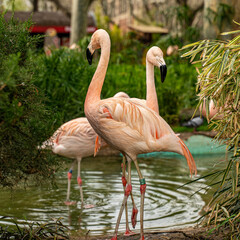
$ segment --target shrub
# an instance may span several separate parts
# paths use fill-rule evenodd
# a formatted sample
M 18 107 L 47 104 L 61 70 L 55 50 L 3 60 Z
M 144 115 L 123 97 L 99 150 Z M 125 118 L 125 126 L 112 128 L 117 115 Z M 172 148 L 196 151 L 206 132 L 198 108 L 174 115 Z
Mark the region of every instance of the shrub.
M 29 51 L 35 49 L 35 44 L 38 40 L 38 37 L 30 37 L 28 30 L 31 25 L 30 21 L 21 23 L 12 19 L 8 22 L 5 21 L 3 14 L 0 17 L 0 72 L 2 73 L 0 76 L 0 163 L 0 184 L 4 186 L 13 186 L 23 179 L 27 179 L 30 174 L 36 173 L 36 176 L 51 176 L 56 162 L 49 156 L 44 153 L 37 148 L 43 141 L 47 139 L 52 131 L 53 122 L 55 117 L 52 111 L 44 105 L 44 98 L 33 84 L 32 81 L 35 66 L 29 57 Z
M 60 115 L 58 119 L 58 126 L 64 122 L 84 115 L 84 102 L 87 90 L 95 70 L 95 67 L 89 66 L 87 60 L 83 57 L 82 53 L 77 50 L 72 50 L 65 48 L 63 48 L 53 51 L 51 56 L 40 55 L 38 56 L 33 56 L 34 59 L 32 60 L 36 62 L 36 69 L 34 79 L 34 83 L 39 87 L 40 91 L 44 92 L 48 99 L 47 103 L 50 107 L 55 108 Z
M 197 84 L 199 91 L 199 105 L 205 104 L 207 117 L 213 128 L 217 133 L 216 139 L 228 145 L 228 150 L 232 152 L 232 156 L 228 161 L 226 167 L 219 171 L 210 174 L 204 177 L 212 177 L 211 182 L 212 186 L 217 186 L 217 189 L 214 193 L 209 205 L 209 210 L 206 217 L 207 222 L 213 224 L 217 228 L 221 227 L 231 229 L 231 239 L 238 239 L 240 233 L 239 228 L 240 207 L 239 204 L 240 180 L 239 170 L 240 142 L 240 127 L 239 123 L 240 115 L 240 90 L 239 86 L 240 80 L 240 57 L 239 53 L 240 45 L 240 30 L 227 33 L 223 35 L 239 34 L 230 41 L 206 40 L 201 41 L 185 46 L 183 49 L 192 48 L 182 56 L 190 57 L 192 62 L 196 58 L 199 68 L 198 82 Z M 221 116 L 220 120 L 209 119 L 209 103 L 211 99 L 218 110 L 217 115 Z M 217 180 L 216 176 L 221 176 L 221 181 Z
M 35 79 L 35 84 L 45 93 L 49 100 L 48 104 L 62 114 L 62 119 L 58 122 L 58 126 L 64 122 L 80 116 L 84 116 L 84 102 L 88 87 L 91 80 L 96 69 L 98 57 L 94 60 L 94 65 L 89 66 L 86 59 L 84 48 L 83 53 L 76 50 L 61 49 L 53 51 L 51 56 L 41 55 L 36 62 L 37 68 Z M 196 75 L 195 70 L 191 65 L 176 58 L 170 58 L 166 59 L 168 67 L 168 74 L 164 84 L 160 83 L 160 74 L 159 69 L 155 69 L 156 83 L 160 110 L 160 114 L 168 121 L 177 123 L 178 119 L 178 112 L 182 108 L 195 106 L 195 87 Z M 116 92 L 123 91 L 129 94 L 129 96 L 145 99 L 146 95 L 146 70 L 144 65 L 140 64 L 136 64 L 133 60 L 131 64 L 110 62 L 109 65 L 102 91 L 102 98 L 112 97 Z

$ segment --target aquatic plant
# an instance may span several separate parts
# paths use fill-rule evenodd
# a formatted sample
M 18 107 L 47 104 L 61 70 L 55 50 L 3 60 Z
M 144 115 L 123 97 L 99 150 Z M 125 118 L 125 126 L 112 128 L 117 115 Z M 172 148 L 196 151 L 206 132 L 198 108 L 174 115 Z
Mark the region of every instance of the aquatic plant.
M 68 231 L 69 231 L 68 227 L 63 224 L 62 225 L 61 218 L 60 218 L 48 223 L 40 223 L 36 222 L 26 223 L 23 227 L 22 223 L 21 225 L 15 220 L 10 218 L 10 222 L 14 225 L 10 226 L 4 226 L 0 225 L 0 239 L 11 240 L 9 239 L 20 240 L 30 239 L 32 240 L 47 239 L 51 240 L 52 239 L 69 239 Z M 1 217 L 0 220 L 2 219 L 6 219 L 8 217 Z
M 240 70 L 240 30 L 224 33 L 221 35 L 228 35 L 235 34 L 236 36 L 231 40 L 224 41 L 216 40 L 203 40 L 187 45 L 181 49 L 185 50 L 189 48 L 192 49 L 181 56 L 188 57 L 192 63 L 196 65 L 198 76 L 197 88 L 199 100 L 198 107 L 205 103 L 207 117 L 213 130 L 217 131 L 216 140 L 227 144 L 229 150 L 233 155 L 227 163 L 226 167 L 220 171 L 216 171 L 204 177 L 212 177 L 212 186 L 217 187 L 209 204 L 209 210 L 205 218 L 207 223 L 215 225 L 215 228 L 224 227 L 229 227 L 232 233 L 232 237 L 237 239 L 240 233 L 240 180 L 239 168 L 240 158 Z M 218 110 L 217 115 L 209 119 L 209 104 L 211 99 Z M 213 118 L 218 116 L 222 119 L 217 120 Z M 221 176 L 221 180 L 216 180 L 217 176 Z

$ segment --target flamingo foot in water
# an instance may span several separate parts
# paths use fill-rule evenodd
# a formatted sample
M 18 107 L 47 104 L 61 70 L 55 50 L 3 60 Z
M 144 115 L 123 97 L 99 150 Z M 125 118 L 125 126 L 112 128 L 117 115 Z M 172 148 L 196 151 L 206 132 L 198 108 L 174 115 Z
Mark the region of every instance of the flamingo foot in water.
M 117 233 L 115 236 L 110 239 L 112 240 L 117 240 Z
M 87 209 L 94 208 L 96 206 L 92 204 L 87 204 L 83 206 L 86 210 Z
M 137 222 L 137 218 L 138 210 L 136 207 L 133 207 L 132 212 L 131 220 L 133 228 L 135 228 Z
M 126 230 L 126 233 L 125 231 L 124 236 L 129 236 L 137 234 L 136 233 L 132 231 L 128 230 Z
M 64 201 L 65 205 L 69 206 L 72 205 L 76 205 L 78 203 L 75 201 L 65 201 L 65 203 Z

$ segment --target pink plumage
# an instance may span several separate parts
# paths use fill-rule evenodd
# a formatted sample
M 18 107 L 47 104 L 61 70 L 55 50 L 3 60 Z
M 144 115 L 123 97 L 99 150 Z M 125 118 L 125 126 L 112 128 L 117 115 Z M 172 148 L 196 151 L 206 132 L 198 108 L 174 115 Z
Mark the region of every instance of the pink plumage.
M 140 217 L 141 239 L 144 240 L 143 225 L 143 218 L 144 198 L 146 187 L 146 182 L 142 175 L 137 162 L 137 154 L 158 151 L 169 151 L 178 153 L 186 157 L 191 174 L 196 173 L 196 166 L 193 158 L 190 152 L 186 146 L 177 136 L 170 127 L 156 112 L 144 105 L 130 99 L 116 98 L 111 98 L 103 100 L 100 99 L 101 92 L 107 69 L 110 53 L 110 38 L 106 31 L 100 29 L 94 33 L 88 46 L 87 54 L 89 62 L 91 62 L 91 57 L 96 49 L 101 48 L 101 56 L 98 66 L 90 84 L 85 101 L 84 111 L 89 122 L 98 135 L 102 137 L 109 145 L 119 150 L 126 158 L 128 162 L 128 179 L 123 202 L 119 214 L 115 230 L 115 234 L 112 240 L 116 240 L 119 225 L 123 211 L 132 188 L 131 183 L 131 160 L 135 164 L 139 177 L 140 182 L 141 200 Z

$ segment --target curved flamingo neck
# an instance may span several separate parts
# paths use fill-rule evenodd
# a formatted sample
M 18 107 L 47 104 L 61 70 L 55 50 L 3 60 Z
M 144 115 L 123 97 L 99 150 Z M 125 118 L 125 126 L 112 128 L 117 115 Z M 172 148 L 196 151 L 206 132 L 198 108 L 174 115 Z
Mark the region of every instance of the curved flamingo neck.
M 100 101 L 100 96 L 102 88 L 106 73 L 110 56 L 110 41 L 109 37 L 107 38 L 102 39 L 101 50 L 101 54 L 100 59 L 98 65 L 91 82 L 89 86 L 85 101 L 85 106 L 84 104 L 85 109 L 87 109 L 89 105 L 96 103 L 98 101 Z
M 146 82 L 147 90 L 146 99 L 146 103 L 147 107 L 151 108 L 154 111 L 159 114 L 159 111 L 158 100 L 155 86 L 154 75 L 154 65 L 147 60 L 146 61 Z

